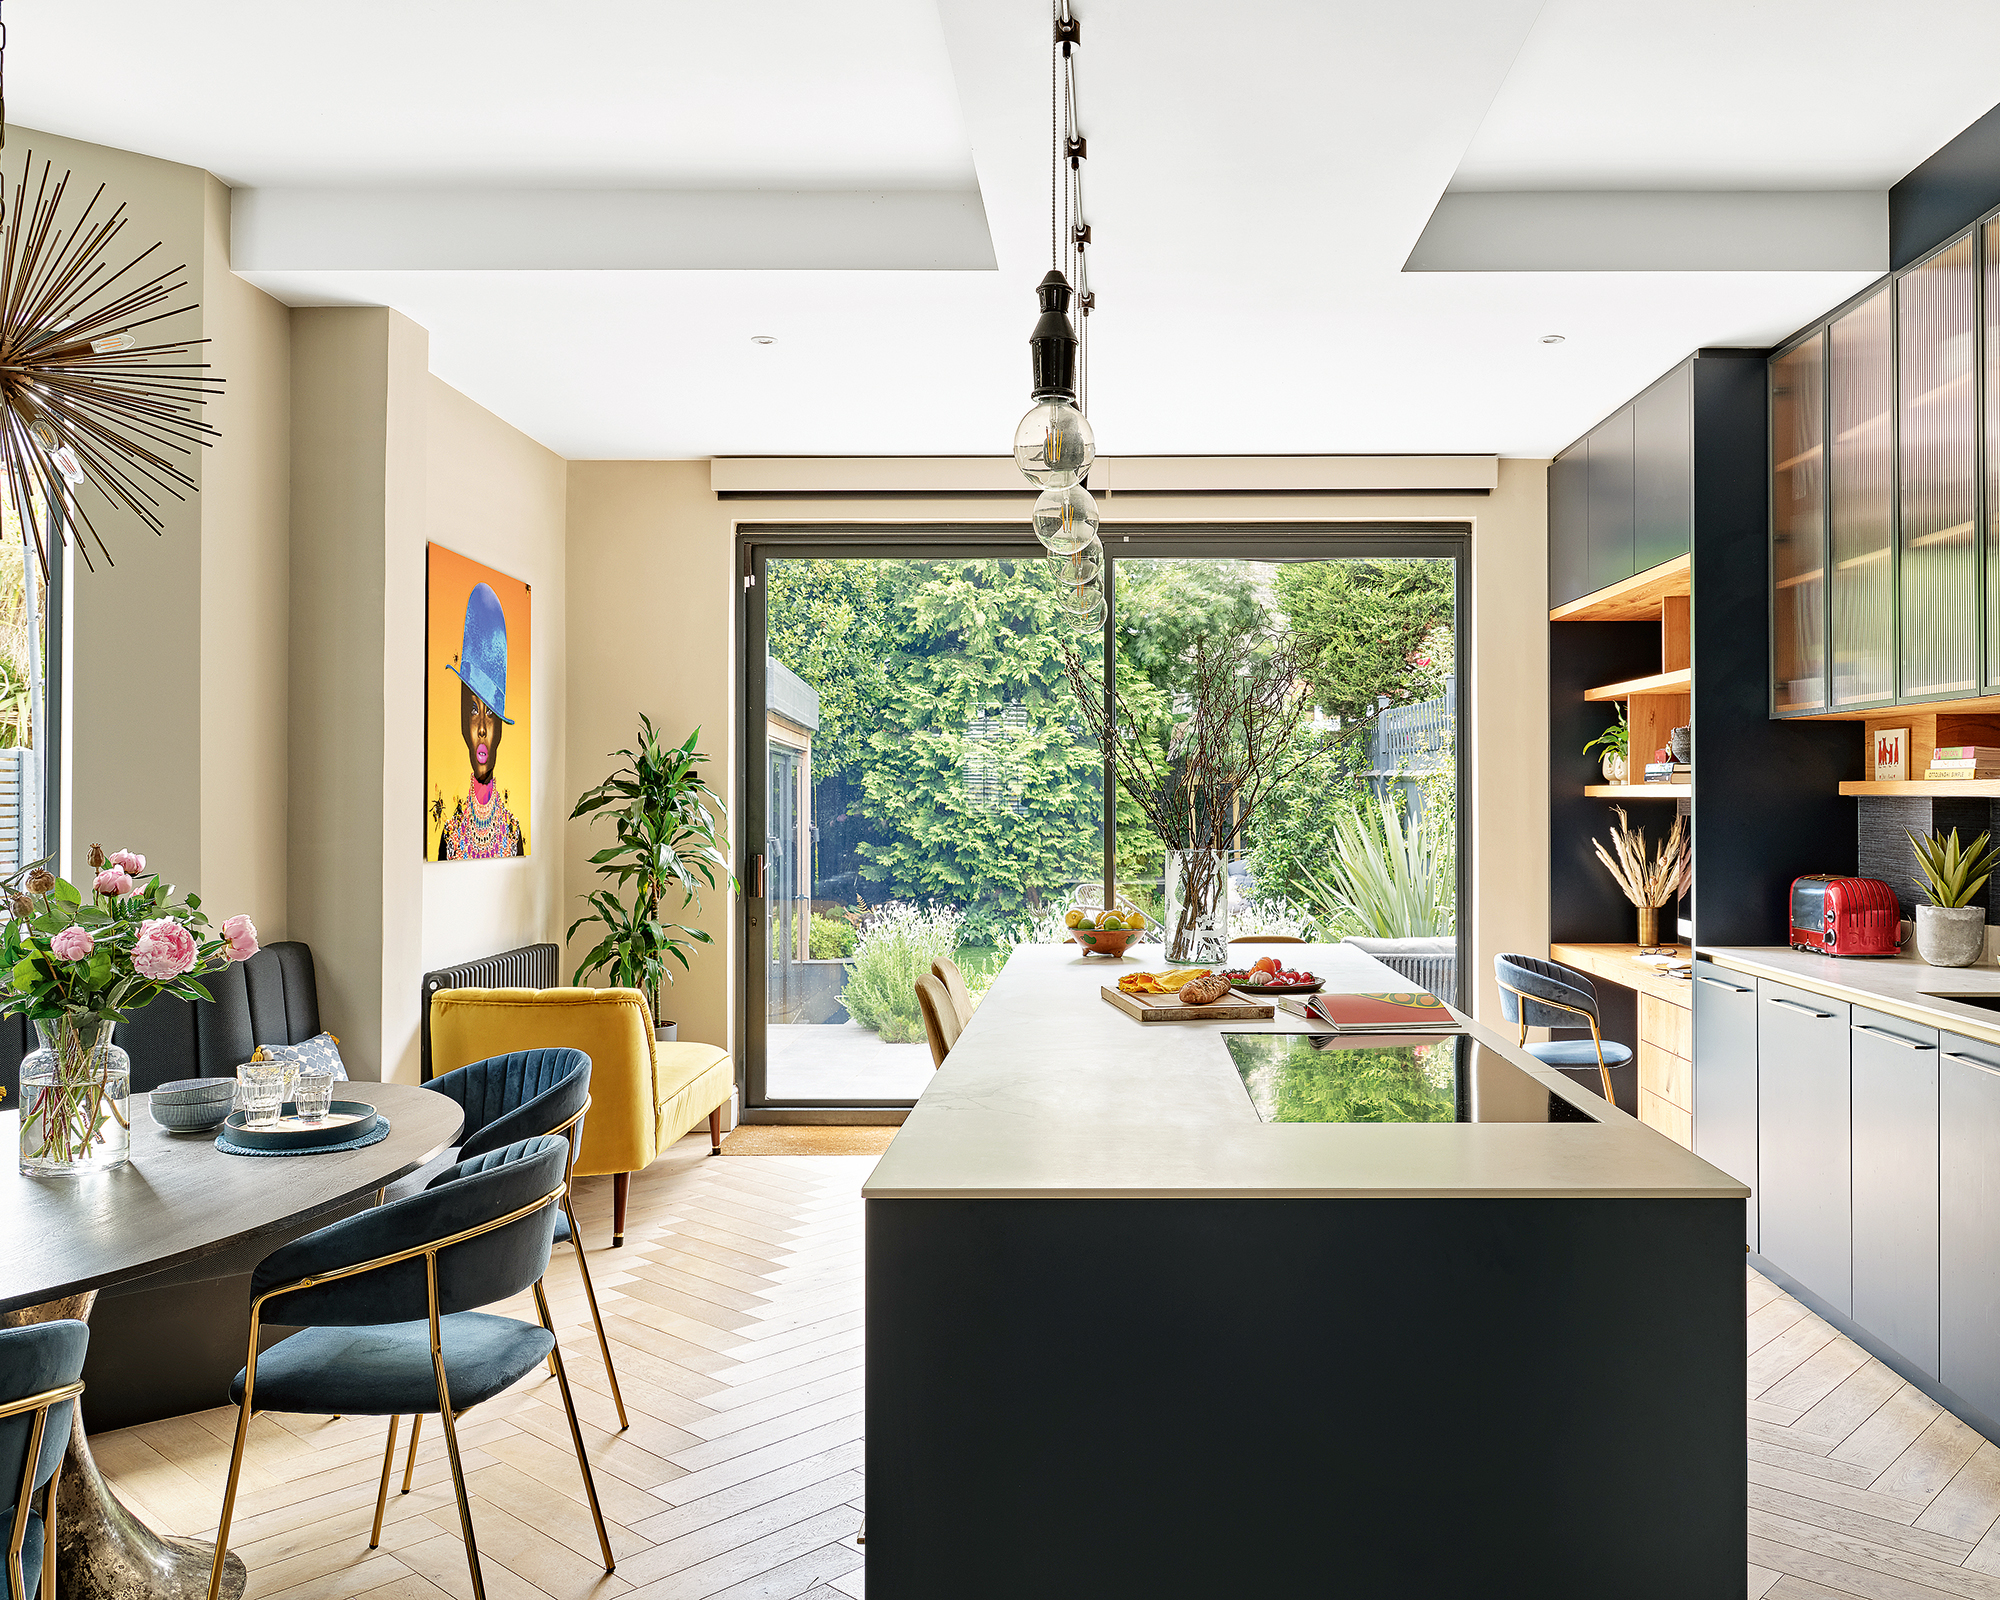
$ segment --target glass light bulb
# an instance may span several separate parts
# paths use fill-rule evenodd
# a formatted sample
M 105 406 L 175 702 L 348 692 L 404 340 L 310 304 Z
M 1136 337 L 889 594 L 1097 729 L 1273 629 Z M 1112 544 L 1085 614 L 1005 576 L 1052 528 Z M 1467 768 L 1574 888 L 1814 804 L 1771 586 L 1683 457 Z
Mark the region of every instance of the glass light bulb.
M 51 460 L 71 488 L 80 487 L 85 480 L 85 475 L 80 463 L 69 446 L 63 445 L 51 453 Z
M 1045 490 L 1035 503 L 1032 520 L 1035 535 L 1052 555 L 1068 556 L 1098 542 L 1099 517 L 1094 502 L 1088 491 L 1074 484 Z
M 1094 538 L 1088 545 L 1065 556 L 1051 558 L 1058 562 L 1063 582 L 1070 587 L 1100 580 L 1103 566 L 1103 552 L 1101 543 Z
M 137 337 L 128 331 L 121 331 L 90 340 L 90 348 L 94 353 L 107 354 L 133 349 L 137 346 Z
M 1101 631 L 1106 618 L 1106 602 L 1100 581 L 1093 580 L 1071 587 L 1066 586 L 1065 609 L 1069 620 L 1082 632 Z
M 1061 488 L 1079 483 L 1088 472 L 1095 458 L 1094 435 L 1086 418 L 1069 401 L 1053 400 L 1036 404 L 1018 425 L 1014 442 L 1014 459 L 1026 478 L 1045 488 Z

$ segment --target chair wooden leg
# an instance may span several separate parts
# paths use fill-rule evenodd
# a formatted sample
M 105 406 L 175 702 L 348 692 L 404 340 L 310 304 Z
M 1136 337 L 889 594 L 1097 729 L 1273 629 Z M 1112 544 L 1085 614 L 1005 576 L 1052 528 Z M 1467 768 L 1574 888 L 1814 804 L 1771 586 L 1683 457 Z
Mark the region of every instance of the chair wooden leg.
M 573 1440 L 580 1469 L 603 1555 L 605 1573 L 615 1572 L 615 1562 L 587 1458 L 585 1446 L 561 1359 L 559 1343 L 551 1348 L 556 1361 L 558 1382 Z M 533 1288 L 542 1325 L 554 1336 L 553 1324 L 542 1281 L 538 1279 Z
M 413 1422 L 404 1477 L 400 1492 L 405 1495 L 411 1492 L 418 1442 L 423 1414 L 413 1414 Z
M 625 1431 L 629 1425 L 599 1308 L 596 1300 L 579 1229 L 567 1193 L 562 1203 L 600 1346 L 614 1402 L 620 1421 L 620 1431 Z
M 710 1112 L 708 1119 L 712 1145 L 712 1155 L 720 1155 L 722 1151 L 722 1129 L 721 1125 L 722 1109 L 719 1105 Z
M 400 1416 L 393 1413 L 390 1419 L 373 1526 L 369 1546 L 371 1550 L 379 1547 L 387 1494 L 392 1473 Z
M 613 1248 L 622 1247 L 631 1173 L 622 1172 L 614 1175 L 614 1234 L 612 1244 Z

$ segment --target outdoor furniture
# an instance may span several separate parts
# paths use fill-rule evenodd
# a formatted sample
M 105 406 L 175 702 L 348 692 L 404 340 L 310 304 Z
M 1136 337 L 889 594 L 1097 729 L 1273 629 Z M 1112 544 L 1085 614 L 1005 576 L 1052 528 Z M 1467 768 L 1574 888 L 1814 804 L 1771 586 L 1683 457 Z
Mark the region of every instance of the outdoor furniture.
M 1504 1020 L 1518 1024 L 1521 1047 L 1547 1065 L 1568 1069 L 1598 1067 L 1606 1100 L 1616 1106 L 1608 1067 L 1631 1061 L 1632 1051 L 1620 1043 L 1602 1039 L 1596 990 L 1588 977 L 1543 959 L 1517 954 L 1495 955 L 1495 972 Z M 1572 1029 L 1587 1025 L 1591 1040 L 1564 1040 L 1530 1044 L 1525 1041 L 1528 1028 Z
M 935 1068 L 942 1067 L 949 1052 L 961 1036 L 962 1030 L 951 996 L 944 982 L 934 975 L 919 976 L 915 983 L 916 994 Z
M 932 974 L 945 985 L 961 1032 L 970 1022 L 975 1006 L 960 969 L 950 957 L 940 957 L 932 963 Z
M 1228 942 L 1232 944 L 1300 944 L 1309 942 L 1298 936 L 1283 934 L 1257 934 L 1232 937 Z
M 1342 941 L 1381 962 L 1413 984 L 1447 1003 L 1454 1003 L 1457 989 L 1457 940 L 1451 937 L 1420 937 L 1391 939 L 1351 936 Z
M 297 1239 L 266 1257 L 253 1276 L 246 1365 L 231 1388 L 239 1413 L 221 1513 L 208 1597 L 218 1600 L 227 1541 L 251 1418 L 259 1410 L 391 1417 L 370 1547 L 378 1543 L 400 1412 L 437 1413 L 445 1434 L 474 1598 L 484 1600 L 483 1581 L 456 1428 L 459 1415 L 500 1393 L 547 1360 L 556 1377 L 608 1574 L 614 1562 L 543 1286 L 570 1158 L 569 1140 L 544 1134 L 459 1163 L 423 1194 L 376 1208 Z M 540 1325 L 479 1311 L 532 1286 Z M 260 1328 L 266 1319 L 302 1331 L 260 1353 Z
M 582 1051 L 592 1062 L 592 1107 L 572 1175 L 613 1175 L 614 1248 L 622 1246 L 630 1178 L 706 1118 L 714 1154 L 721 1154 L 721 1113 L 733 1090 L 735 1069 L 727 1052 L 711 1044 L 658 1042 L 646 998 L 636 989 L 555 988 L 542 990 L 465 988 L 437 992 L 430 1002 L 434 1070 L 441 1074 L 472 1063 L 530 1049 L 567 1047 Z
M 74 1397 L 84 1389 L 81 1377 L 90 1331 L 82 1321 L 60 1320 L 0 1330 L 0 1484 L 12 1484 L 13 1498 L 0 1518 L 0 1530 L 4 1530 L 9 1600 L 25 1600 L 39 1588 L 42 1600 L 56 1600 L 56 1481 L 69 1437 Z M 39 1509 L 33 1502 L 38 1491 L 45 1495 Z

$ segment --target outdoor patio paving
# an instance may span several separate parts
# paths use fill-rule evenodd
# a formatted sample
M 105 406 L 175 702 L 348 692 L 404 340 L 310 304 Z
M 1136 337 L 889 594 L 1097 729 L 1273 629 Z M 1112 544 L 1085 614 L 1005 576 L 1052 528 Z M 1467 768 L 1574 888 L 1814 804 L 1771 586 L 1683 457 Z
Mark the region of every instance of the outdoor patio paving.
M 771 1100 L 909 1101 L 919 1096 L 934 1074 L 927 1043 L 883 1043 L 876 1033 L 851 1021 L 835 1024 L 767 1024 L 767 1094 Z

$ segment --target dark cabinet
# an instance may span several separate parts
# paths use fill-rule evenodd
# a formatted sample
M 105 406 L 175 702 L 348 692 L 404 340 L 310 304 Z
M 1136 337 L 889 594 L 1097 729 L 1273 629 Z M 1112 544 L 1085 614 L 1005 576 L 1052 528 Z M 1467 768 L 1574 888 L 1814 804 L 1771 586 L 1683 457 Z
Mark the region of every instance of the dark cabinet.
M 1548 476 L 1549 516 L 1549 581 L 1551 609 L 1561 606 L 1590 592 L 1589 550 L 1588 439 L 1579 442 L 1552 461 Z
M 1632 407 L 1633 517 L 1633 572 L 1642 572 L 1690 553 L 1693 527 L 1693 365 L 1685 361 L 1635 400 Z
M 1945 1033 L 1940 1040 L 1940 1309 L 1939 1376 L 1942 1383 L 1992 1420 L 2000 1422 L 2000 1047 Z
M 1852 1313 L 1851 1127 L 1849 1069 L 1849 1006 L 1760 978 L 1757 984 L 1758 1094 L 1759 1253 L 1845 1316 Z
M 1759 1211 L 1757 1193 L 1758 1127 L 1758 1023 L 1756 990 L 1753 982 L 1704 962 L 1697 970 L 1693 988 L 1693 1148 L 1697 1155 L 1751 1187 L 1753 1193 L 1746 1205 L 1746 1244 L 1753 1252 L 1759 1248 Z
M 1852 1317 L 1934 1378 L 1939 1375 L 1939 1033 L 1916 1023 L 1858 1007 L 1853 1010 L 1849 1033 L 1852 1131 Z
M 1615 584 L 1633 575 L 1634 539 L 1633 409 L 1629 405 L 1594 429 L 1588 437 L 1589 575 L 1591 592 Z

